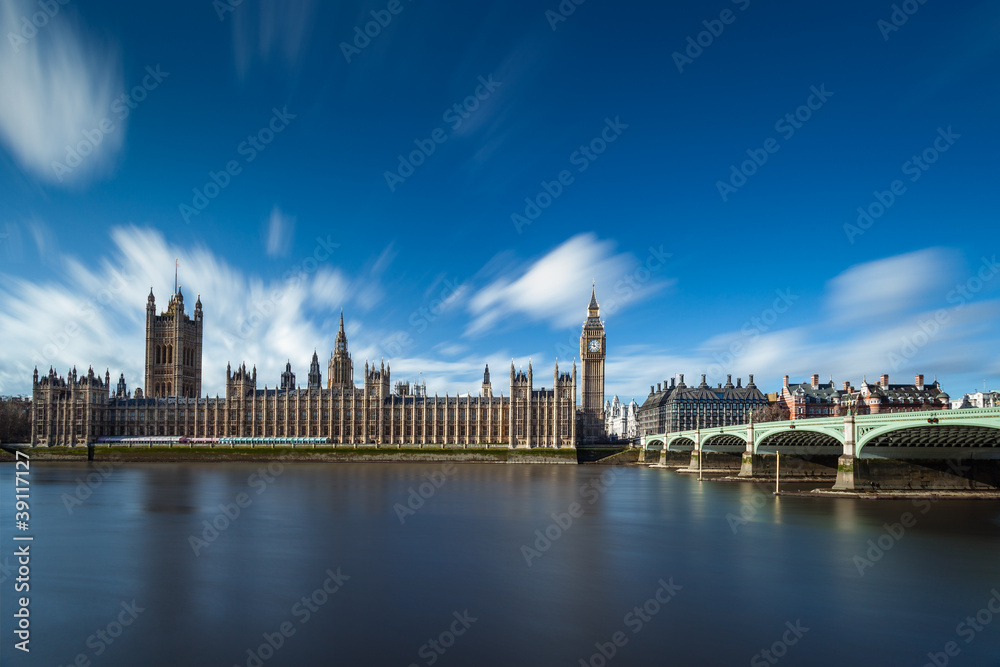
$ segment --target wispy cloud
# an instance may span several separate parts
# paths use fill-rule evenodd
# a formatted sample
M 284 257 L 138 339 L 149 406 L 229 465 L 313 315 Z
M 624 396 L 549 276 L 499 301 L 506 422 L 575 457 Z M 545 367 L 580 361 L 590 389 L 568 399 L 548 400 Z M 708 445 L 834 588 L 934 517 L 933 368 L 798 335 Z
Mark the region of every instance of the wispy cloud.
M 589 298 L 586 288 L 593 278 L 597 284 L 598 299 L 609 298 L 614 300 L 616 310 L 643 299 L 670 283 L 662 278 L 652 278 L 649 272 L 645 272 L 646 280 L 626 282 L 641 263 L 630 253 L 616 253 L 614 241 L 602 240 L 590 232 L 572 237 L 539 259 L 526 266 L 513 266 L 469 299 L 468 309 L 474 318 L 465 331 L 467 335 L 479 334 L 512 315 L 522 315 L 533 321 L 547 322 L 553 327 L 564 327 L 579 322 L 581 303 L 586 303 Z
M 204 247 L 184 248 L 169 244 L 158 231 L 131 226 L 113 229 L 111 250 L 97 262 L 85 262 L 70 254 L 60 254 L 56 272 L 38 284 L 0 272 L 0 329 L 4 330 L 5 346 L 0 352 L 0 392 L 28 391 L 32 365 L 46 371 L 52 365 L 63 374 L 74 365 L 84 370 L 91 364 L 102 373 L 109 367 L 113 375 L 124 372 L 132 388 L 142 384 L 144 349 L 144 305 L 152 285 L 160 309 L 164 309 L 173 287 L 174 258 L 180 260 L 180 281 L 189 313 L 199 291 L 204 294 L 205 330 L 203 358 L 205 393 L 223 392 L 226 362 L 257 364 L 262 378 L 276 381 L 286 358 L 305 368 L 314 348 L 327 346 L 335 334 L 337 319 L 331 310 L 317 307 L 317 285 L 329 286 L 334 266 L 316 272 L 266 281 L 240 271 Z
M 113 98 L 123 87 L 118 57 L 112 49 L 89 37 L 65 10 L 57 14 L 31 38 L 17 42 L 17 49 L 7 42 L 9 34 L 20 35 L 20 19 L 38 12 L 38 4 L 24 0 L 9 0 L 0 5 L 0 34 L 4 35 L 4 52 L 0 60 L 0 87 L 5 93 L 0 109 L 0 138 L 22 169 L 45 181 L 72 182 L 86 178 L 107 169 L 124 142 L 125 123 L 116 119 L 114 129 L 105 133 L 101 128 L 102 120 L 107 128 Z M 65 175 L 52 167 L 54 162 L 67 163 L 69 151 L 77 149 L 81 142 L 88 145 L 78 152 L 88 151 L 78 165 Z
M 977 373 L 995 377 L 1000 371 L 1000 361 L 995 352 L 1000 346 L 1000 330 L 994 325 L 1000 318 L 1000 300 L 987 297 L 987 290 L 959 299 L 955 286 L 984 275 L 977 270 L 966 274 L 956 253 L 949 249 L 932 248 L 852 266 L 828 282 L 822 298 L 829 308 L 808 325 L 787 325 L 780 314 L 766 326 L 747 312 L 748 326 L 712 336 L 682 355 L 652 345 L 620 351 L 607 361 L 608 385 L 621 396 L 645 396 L 650 384 L 683 372 L 697 383 L 704 372 L 712 385 L 725 381 L 728 373 L 746 378 L 751 372 L 762 391 L 777 391 L 784 373 L 799 382 L 817 372 L 825 383 L 832 376 L 837 384 L 848 380 L 856 384 L 866 375 L 870 379 L 886 372 L 892 382 L 912 382 L 914 375 L 966 376 Z M 944 386 L 945 390 L 957 397 L 972 388 Z
M 205 327 L 203 392 L 223 393 L 226 362 L 256 364 L 261 384 L 276 384 L 287 358 L 297 371 L 306 369 L 314 348 L 326 359 L 336 332 L 340 306 L 347 306 L 345 322 L 359 382 L 364 360 L 386 358 L 396 379 L 425 379 L 432 394 L 477 392 L 484 363 L 490 363 L 496 391 L 507 391 L 506 373 L 512 356 L 520 368 L 531 357 L 539 385 L 547 386 L 555 356 L 560 356 L 562 370 L 569 370 L 570 358 L 547 343 L 532 351 L 530 339 L 517 337 L 508 349 L 484 349 L 441 329 L 394 354 L 382 344 L 393 331 L 380 329 L 365 309 L 383 292 L 374 268 L 385 268 L 386 252 L 352 275 L 329 260 L 312 273 L 266 280 L 237 269 L 206 248 L 173 246 L 157 230 L 130 226 L 113 229 L 109 251 L 92 262 L 51 247 L 55 270 L 37 282 L 0 272 L 0 325 L 5 344 L 0 351 L 0 394 L 30 391 L 31 367 L 37 364 L 43 373 L 51 364 L 62 374 L 74 365 L 83 372 L 92 363 L 96 371 L 124 372 L 131 387 L 142 386 L 145 304 L 151 284 L 162 310 L 173 286 L 174 258 L 180 258 L 180 280 L 189 310 L 199 290 L 204 296 Z M 804 326 L 780 319 L 765 330 L 735 330 L 718 333 L 680 352 L 664 343 L 623 344 L 627 316 L 610 323 L 606 394 L 642 400 L 651 385 L 682 372 L 690 384 L 705 372 L 714 385 L 730 373 L 744 378 L 753 372 L 762 391 L 777 391 L 784 373 L 800 380 L 815 372 L 840 382 L 888 372 L 893 380 L 911 380 L 913 374 L 980 377 L 1000 375 L 998 358 L 1000 301 L 987 286 L 957 304 L 947 301 L 952 286 L 986 274 L 977 266 L 971 271 L 939 262 L 935 285 L 929 294 L 901 293 L 909 309 L 890 319 L 843 320 L 844 290 L 862 276 L 894 275 L 895 267 L 926 266 L 926 260 L 951 256 L 948 251 L 933 250 L 854 266 L 828 282 L 824 302 L 839 303 Z M 600 300 L 604 283 L 612 294 L 615 276 L 630 275 L 637 260 L 591 235 L 583 233 L 526 265 L 504 255 L 488 265 L 489 284 L 475 292 L 472 287 L 481 277 L 448 289 L 463 294 L 451 308 L 455 324 L 475 330 L 487 326 L 527 327 L 532 322 L 578 328 L 589 294 L 579 289 L 596 273 Z M 445 277 L 435 280 L 431 295 L 441 295 Z M 955 396 L 972 387 L 944 387 Z M 741 343 L 738 354 L 726 356 L 733 343 Z
M 267 224 L 266 241 L 266 254 L 272 257 L 287 256 L 291 248 L 294 234 L 295 222 L 294 218 L 283 213 L 276 205 L 272 210 Z
M 256 3 L 246 2 L 232 14 L 234 62 L 240 79 L 246 79 L 252 66 L 257 59 L 265 63 L 277 61 L 292 73 L 297 72 L 309 43 L 315 19 L 317 3 L 312 0 L 294 0 L 290 2 L 280 2 L 276 0 L 262 0 Z
M 940 301 L 941 277 L 953 274 L 961 260 L 956 252 L 942 248 L 929 248 L 858 265 L 842 273 L 829 282 L 827 304 L 834 319 L 844 321 L 866 320 L 895 317 L 898 313 L 921 307 L 936 298 Z

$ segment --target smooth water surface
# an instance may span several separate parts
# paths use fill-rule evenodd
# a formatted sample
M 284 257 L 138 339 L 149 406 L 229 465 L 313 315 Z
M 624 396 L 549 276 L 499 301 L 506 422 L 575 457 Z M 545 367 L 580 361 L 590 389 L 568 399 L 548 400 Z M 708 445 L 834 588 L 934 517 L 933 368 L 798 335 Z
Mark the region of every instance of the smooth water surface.
M 925 665 L 938 652 L 953 665 L 1000 665 L 999 613 L 1000 601 L 1000 503 L 993 501 L 872 501 L 771 496 L 769 485 L 704 482 L 664 470 L 586 466 L 457 464 L 274 464 L 262 464 L 33 464 L 31 471 L 31 654 L 13 650 L 15 547 L 13 464 L 0 465 L 3 665 L 69 665 L 81 655 L 92 665 L 526 665 Z

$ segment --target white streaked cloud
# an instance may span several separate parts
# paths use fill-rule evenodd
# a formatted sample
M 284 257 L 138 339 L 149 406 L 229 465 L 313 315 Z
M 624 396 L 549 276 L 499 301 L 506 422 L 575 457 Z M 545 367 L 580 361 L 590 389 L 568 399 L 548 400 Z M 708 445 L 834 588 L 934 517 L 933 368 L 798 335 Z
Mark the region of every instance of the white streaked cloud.
M 339 294 L 338 305 L 355 302 L 352 293 L 338 289 L 338 268 L 323 263 L 316 272 L 268 280 L 246 274 L 203 247 L 185 248 L 172 245 L 156 230 L 130 226 L 116 228 L 111 232 L 112 250 L 95 262 L 85 262 L 70 254 L 60 254 L 53 266 L 62 267 L 49 279 L 36 283 L 0 272 L 0 330 L 4 331 L 5 347 L 0 352 L 0 393 L 29 392 L 32 367 L 37 364 L 41 373 L 53 366 L 63 375 L 74 365 L 83 373 L 91 363 L 102 376 L 108 367 L 115 378 L 123 371 L 131 388 L 142 386 L 144 349 L 145 303 L 152 285 L 158 310 L 164 310 L 173 288 L 175 257 L 180 261 L 179 278 L 187 312 L 191 314 L 199 291 L 204 295 L 205 330 L 203 356 L 203 393 L 224 392 L 226 362 L 257 364 L 260 383 L 276 384 L 287 358 L 296 369 L 307 369 L 313 350 L 332 347 L 340 312 L 325 307 L 318 295 L 335 288 Z
M 265 248 L 268 256 L 273 257 L 287 257 L 291 248 L 294 236 L 295 218 L 283 213 L 276 205 L 272 210 L 267 223 L 267 227 Z
M 398 329 L 399 321 L 365 311 L 374 293 L 385 291 L 375 272 L 386 267 L 377 254 L 355 274 L 348 274 L 329 260 L 310 273 L 290 274 L 293 264 L 270 280 L 247 274 L 204 247 L 178 247 L 154 229 L 129 226 L 112 229 L 110 250 L 95 260 L 81 258 L 46 244 L 56 271 L 35 283 L 0 270 L 0 326 L 5 343 L 0 350 L 0 393 L 29 392 L 32 365 L 44 373 L 51 364 L 62 374 L 75 365 L 83 374 L 91 363 L 99 374 L 124 372 L 131 388 L 142 386 L 145 302 L 152 284 L 159 310 L 164 309 L 173 286 L 175 257 L 188 312 L 200 291 L 204 296 L 205 320 L 203 394 L 223 393 L 226 363 L 257 365 L 259 384 L 275 385 L 287 359 L 303 379 L 314 349 L 319 351 L 324 377 L 342 306 L 359 384 L 365 359 L 386 359 L 396 379 L 424 379 L 432 394 L 478 392 L 484 363 L 490 363 L 495 391 L 508 393 L 507 374 L 511 358 L 524 370 L 531 358 L 537 386 L 550 386 L 556 356 L 564 373 L 571 369 L 583 306 L 590 297 L 578 289 L 598 266 L 598 294 L 603 309 L 613 301 L 615 272 L 632 273 L 638 261 L 590 235 L 576 236 L 540 259 L 518 268 L 507 255 L 489 263 L 488 277 L 478 276 L 459 284 L 440 273 L 426 293 L 425 307 L 449 315 L 410 329 Z M 904 297 L 909 308 L 892 319 L 844 320 L 836 307 L 803 326 L 780 318 L 765 331 L 750 329 L 717 333 L 683 351 L 668 347 L 655 336 L 640 335 L 636 344 L 624 345 L 628 317 L 616 318 L 609 332 L 606 395 L 642 401 L 651 385 L 683 372 L 691 385 L 705 372 L 711 385 L 753 373 L 761 391 L 777 391 L 785 373 L 800 381 L 815 372 L 838 383 L 889 373 L 891 381 L 912 381 L 913 374 L 941 375 L 947 391 L 956 396 L 973 388 L 949 385 L 947 377 L 978 378 L 999 376 L 1000 304 L 991 284 L 961 303 L 950 303 L 945 296 L 959 277 L 941 273 L 934 298 Z M 455 333 L 482 323 L 489 309 L 525 316 L 506 326 L 525 332 L 475 345 L 469 336 L 456 340 Z M 827 283 L 826 301 L 842 299 L 837 292 L 856 275 L 876 275 L 889 259 L 850 268 Z M 562 321 L 566 335 L 548 332 L 529 339 L 530 321 L 550 326 Z M 410 343 L 393 345 L 401 331 L 410 334 Z M 603 279 L 609 281 L 609 296 L 601 300 Z M 561 283 L 558 269 L 577 277 Z M 666 285 L 666 265 L 656 276 Z M 528 299 L 529 305 L 512 303 L 515 298 Z
M 234 62 L 240 79 L 246 79 L 256 59 L 266 63 L 278 61 L 289 71 L 297 71 L 309 43 L 316 13 L 317 3 L 312 0 L 294 0 L 286 3 L 275 0 L 262 0 L 256 3 L 245 2 L 233 11 L 231 16 L 233 36 Z
M 596 280 L 598 300 L 605 312 L 618 311 L 629 304 L 643 299 L 670 284 L 663 275 L 663 260 L 656 269 L 660 274 L 642 269 L 643 263 L 628 253 L 616 253 L 614 241 L 598 239 L 593 233 L 583 233 L 569 239 L 530 265 L 510 267 L 469 299 L 468 309 L 474 318 L 465 331 L 467 335 L 480 334 L 513 315 L 522 315 L 533 321 L 547 322 L 553 327 L 565 327 L 579 322 L 581 303 L 587 303 L 590 295 L 585 288 L 592 279 Z M 487 266 L 496 269 L 496 261 Z
M 842 321 L 870 320 L 874 318 L 888 318 L 941 300 L 942 285 L 958 274 L 960 258 L 955 251 L 942 248 L 930 248 L 857 265 L 845 271 L 829 282 L 827 303 L 835 320 Z
M 22 169 L 44 181 L 70 183 L 106 170 L 124 143 L 125 122 L 110 116 L 112 100 L 123 88 L 119 61 L 113 50 L 87 35 L 67 10 L 57 13 L 29 39 L 9 43 L 12 35 L 21 36 L 21 19 L 39 12 L 38 4 L 25 0 L 9 0 L 0 4 L 0 34 L 4 36 L 3 54 L 0 58 L 0 90 L 5 91 L 0 110 L 0 139 Z M 82 142 L 93 148 L 69 173 L 58 173 L 53 167 L 54 161 L 67 165 L 67 146 L 77 148 Z M 113 129 L 105 134 L 100 129 L 102 122 L 113 124 Z
M 641 346 L 625 350 L 607 362 L 608 392 L 637 397 L 641 403 L 651 384 L 684 372 L 687 384 L 698 383 L 703 372 L 712 386 L 725 381 L 728 374 L 745 379 L 752 372 L 761 391 L 779 391 L 785 373 L 795 382 L 805 381 L 815 372 L 824 383 L 832 376 L 838 387 L 845 380 L 857 386 L 866 375 L 871 380 L 886 372 L 893 383 L 913 382 L 914 374 L 923 374 L 929 383 L 935 374 L 943 377 L 964 377 L 977 374 L 993 378 L 1000 374 L 1000 359 L 995 351 L 1000 348 L 1000 299 L 986 298 L 967 300 L 947 299 L 953 287 L 978 272 L 963 275 L 959 256 L 949 249 L 934 248 L 855 265 L 829 281 L 824 298 L 829 307 L 827 315 L 805 326 L 786 325 L 781 317 L 766 330 L 750 327 L 713 335 L 683 356 L 660 348 Z M 955 398 L 972 388 L 945 385 L 944 389 Z M 614 334 L 609 332 L 609 348 Z

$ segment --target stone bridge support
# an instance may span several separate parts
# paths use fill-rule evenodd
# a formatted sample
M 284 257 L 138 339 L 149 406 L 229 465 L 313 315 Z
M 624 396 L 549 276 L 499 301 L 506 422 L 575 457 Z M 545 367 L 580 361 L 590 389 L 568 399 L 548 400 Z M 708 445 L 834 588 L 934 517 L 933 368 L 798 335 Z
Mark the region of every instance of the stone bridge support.
M 693 439 L 694 445 L 691 454 L 689 465 L 689 470 L 697 470 L 699 466 L 699 460 L 702 454 L 701 449 L 701 434 L 700 429 L 695 432 Z
M 858 486 L 855 474 L 856 468 L 855 446 L 856 440 L 856 427 L 854 415 L 845 415 L 844 420 L 844 437 L 843 454 L 838 458 L 837 476 L 833 490 L 843 490 L 854 491 Z
M 755 442 L 754 425 L 752 421 L 748 424 L 746 439 L 746 449 L 742 456 L 741 467 L 738 477 L 754 477 L 754 461 L 755 457 L 754 448 Z

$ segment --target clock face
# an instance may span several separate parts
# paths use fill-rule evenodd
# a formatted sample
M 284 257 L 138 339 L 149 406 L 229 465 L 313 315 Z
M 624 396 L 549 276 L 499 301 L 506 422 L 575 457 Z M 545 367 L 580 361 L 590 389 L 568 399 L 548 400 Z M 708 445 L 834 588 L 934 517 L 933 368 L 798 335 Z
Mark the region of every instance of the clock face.
M 601 347 L 601 343 L 599 339 L 593 339 L 589 341 L 588 348 L 591 352 L 598 352 Z

